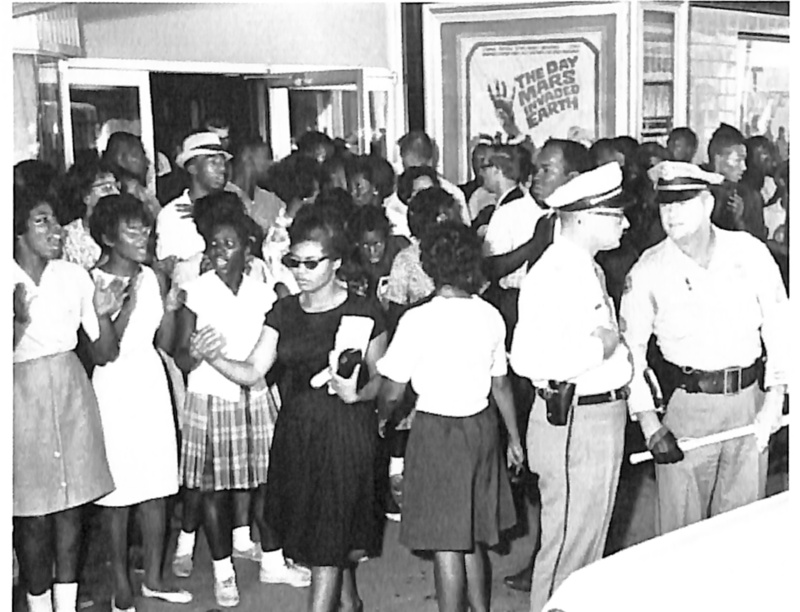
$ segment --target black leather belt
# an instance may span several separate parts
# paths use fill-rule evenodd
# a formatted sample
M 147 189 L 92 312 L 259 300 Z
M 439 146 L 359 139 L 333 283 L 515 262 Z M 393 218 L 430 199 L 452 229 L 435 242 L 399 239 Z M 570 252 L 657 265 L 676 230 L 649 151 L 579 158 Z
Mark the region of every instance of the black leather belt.
M 626 400 L 629 396 L 629 388 L 625 386 L 609 392 L 591 395 L 579 396 L 577 400 L 577 405 L 590 405 L 607 403 L 620 400 Z M 546 389 L 537 388 L 536 393 L 544 399 L 547 399 L 548 390 Z
M 735 367 L 714 371 L 707 371 L 697 370 L 690 367 L 681 367 L 665 361 L 664 365 L 677 382 L 677 387 L 683 389 L 688 393 L 722 394 L 731 395 L 749 387 L 757 381 L 759 373 L 760 360 L 756 360 L 753 364 L 745 368 Z

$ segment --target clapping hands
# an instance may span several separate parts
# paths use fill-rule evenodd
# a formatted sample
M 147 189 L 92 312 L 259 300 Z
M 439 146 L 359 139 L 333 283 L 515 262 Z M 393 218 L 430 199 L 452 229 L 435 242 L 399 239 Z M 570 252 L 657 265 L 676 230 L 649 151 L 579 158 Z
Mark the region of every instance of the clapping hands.
M 106 285 L 99 283 L 95 284 L 95 289 L 93 297 L 93 304 L 98 317 L 109 315 L 120 310 L 125 300 L 128 296 L 124 283 L 121 279 L 116 278 Z
M 200 359 L 208 361 L 212 361 L 222 356 L 222 352 L 225 347 L 225 341 L 221 334 L 209 325 L 208 325 L 192 333 L 190 340 L 190 355 L 195 359 Z

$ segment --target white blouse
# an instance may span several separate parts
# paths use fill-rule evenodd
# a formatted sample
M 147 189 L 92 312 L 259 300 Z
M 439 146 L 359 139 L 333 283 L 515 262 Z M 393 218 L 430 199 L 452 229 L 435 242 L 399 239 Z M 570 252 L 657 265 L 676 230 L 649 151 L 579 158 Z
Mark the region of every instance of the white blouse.
M 20 282 L 25 286 L 30 318 L 31 320 L 13 354 L 13 362 L 18 363 L 73 350 L 77 344 L 77 330 L 81 325 L 91 341 L 96 341 L 100 334 L 98 321 L 93 303 L 94 285 L 90 276 L 80 265 L 62 260 L 50 260 L 44 270 L 38 286 L 28 274 L 14 261 L 12 271 L 14 287 Z
M 266 315 L 277 298 L 272 288 L 248 275 L 244 275 L 237 294 L 233 293 L 214 271 L 209 271 L 186 285 L 186 305 L 197 317 L 196 330 L 210 325 L 225 338 L 224 356 L 232 360 L 243 361 L 250 355 L 260 336 Z M 190 373 L 188 379 L 188 392 L 219 397 L 229 401 L 238 401 L 240 396 L 240 386 L 224 376 L 203 360 L 199 366 Z
M 476 296 L 469 298 L 448 298 L 437 296 L 429 301 L 411 308 L 401 317 L 395 334 L 384 356 L 377 364 L 378 371 L 384 376 L 398 383 L 410 382 L 418 397 L 416 407 L 418 411 L 452 417 L 467 417 L 478 413 L 487 407 L 492 377 L 506 376 L 505 325 L 500 314 L 493 306 Z

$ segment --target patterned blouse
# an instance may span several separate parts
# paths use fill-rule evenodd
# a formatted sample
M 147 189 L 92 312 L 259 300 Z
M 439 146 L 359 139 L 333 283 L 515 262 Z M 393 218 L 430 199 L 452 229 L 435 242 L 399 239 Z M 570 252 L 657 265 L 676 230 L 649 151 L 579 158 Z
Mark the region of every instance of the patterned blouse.
M 408 305 L 413 304 L 433 293 L 435 289 L 433 281 L 423 270 L 420 260 L 420 248 L 418 239 L 412 238 L 412 244 L 398 253 L 393 263 L 384 295 L 386 300 L 401 305 Z
M 63 227 L 64 233 L 63 254 L 62 258 L 67 261 L 81 265 L 84 269 L 89 270 L 93 268 L 99 262 L 102 252 L 102 248 L 92 238 L 88 229 L 84 224 L 82 219 L 78 218 L 67 225 Z

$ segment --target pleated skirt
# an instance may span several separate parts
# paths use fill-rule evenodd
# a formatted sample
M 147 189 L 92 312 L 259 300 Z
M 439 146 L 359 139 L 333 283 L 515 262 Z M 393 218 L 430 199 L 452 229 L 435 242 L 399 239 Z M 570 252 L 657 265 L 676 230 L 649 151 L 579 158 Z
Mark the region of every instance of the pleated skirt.
M 267 482 L 270 448 L 277 415 L 277 406 L 271 392 L 263 380 L 253 387 L 241 387 L 240 399 L 234 402 L 210 395 L 187 392 L 182 428 L 181 454 L 179 471 L 182 484 L 188 488 L 210 491 L 252 489 Z

